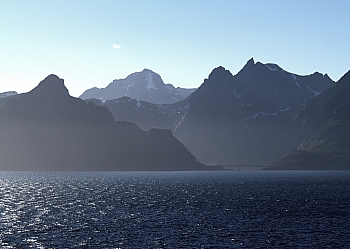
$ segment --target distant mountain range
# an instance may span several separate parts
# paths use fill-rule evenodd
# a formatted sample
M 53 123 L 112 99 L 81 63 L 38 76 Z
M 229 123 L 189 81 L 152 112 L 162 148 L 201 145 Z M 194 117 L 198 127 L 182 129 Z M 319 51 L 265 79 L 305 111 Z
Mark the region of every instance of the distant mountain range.
M 159 75 L 148 69 L 144 69 L 143 71 L 131 74 L 124 79 L 115 80 L 106 87 L 104 88 L 92 88 L 85 91 L 80 97 L 82 100 L 95 98 L 103 101 L 116 99 L 122 97 L 129 97 L 136 100 L 159 104 L 171 104 L 182 100 L 189 96 L 189 95 L 197 89 L 176 88 L 170 84 L 165 84 Z
M 328 76 L 317 73 L 310 75 L 302 76 L 287 72 L 274 64 L 263 64 L 250 59 L 237 75 L 233 75 L 222 67 L 216 68 L 198 89 L 186 99 L 176 103 L 165 105 L 153 104 L 124 97 L 116 100 L 104 101 L 94 100 L 95 104 L 107 107 L 111 112 L 116 120 L 125 120 L 133 122 L 143 129 L 147 130 L 153 127 L 171 129 L 176 137 L 193 153 L 200 162 L 207 164 L 247 164 L 268 165 L 275 162 L 294 149 L 286 141 L 282 139 L 287 127 L 296 115 L 304 108 L 306 103 L 335 83 Z
M 85 165 L 106 165 L 105 169 L 111 170 L 120 169 L 137 170 L 146 165 L 146 169 L 207 169 L 196 161 L 209 165 L 271 165 L 270 169 L 350 169 L 350 71 L 336 83 L 325 74 L 316 73 L 302 76 L 285 71 L 276 64 L 255 62 L 251 58 L 235 76 L 223 67 L 215 68 L 199 88 L 183 99 L 174 103 L 160 104 L 126 96 L 109 100 L 105 97 L 94 98 L 82 100 L 69 96 L 65 87 L 53 87 L 64 83 L 52 84 L 47 82 L 62 82 L 55 76 L 50 76 L 29 93 L 0 97 L 0 127 L 2 131 L 0 138 L 0 165 L 23 165 L 29 161 L 32 165 L 40 165 L 48 160 L 57 166 L 79 168 Z M 140 97 L 141 89 L 161 93 L 162 81 L 154 80 L 158 77 L 148 69 L 119 81 L 119 87 L 126 86 L 128 82 L 134 82 L 128 89 L 137 85 L 133 92 Z M 154 89 L 148 80 L 150 72 Z
M 54 75 L 50 75 L 35 88 L 28 93 L 5 97 L 8 101 L 0 111 L 0 170 L 190 170 L 207 168 L 197 162 L 195 158 L 172 134 L 170 130 L 151 129 L 147 132 L 143 131 L 133 123 L 123 121 L 115 123 L 112 116 L 106 107 L 99 107 L 90 102 L 86 104 L 83 100 L 70 96 L 62 80 Z

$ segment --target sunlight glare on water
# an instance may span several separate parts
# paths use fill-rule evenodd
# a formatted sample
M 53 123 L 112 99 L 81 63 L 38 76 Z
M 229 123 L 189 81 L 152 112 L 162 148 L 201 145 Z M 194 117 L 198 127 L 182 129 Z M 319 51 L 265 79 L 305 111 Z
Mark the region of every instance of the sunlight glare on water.
M 350 193 L 348 172 L 240 172 L 224 171 L 222 172 L 120 172 L 86 173 L 0 173 L 0 243 L 2 248 L 78 248 L 87 247 L 110 248 L 197 248 L 267 248 L 275 247 L 310 248 L 330 247 L 345 248 L 350 238 L 350 212 L 348 208 Z

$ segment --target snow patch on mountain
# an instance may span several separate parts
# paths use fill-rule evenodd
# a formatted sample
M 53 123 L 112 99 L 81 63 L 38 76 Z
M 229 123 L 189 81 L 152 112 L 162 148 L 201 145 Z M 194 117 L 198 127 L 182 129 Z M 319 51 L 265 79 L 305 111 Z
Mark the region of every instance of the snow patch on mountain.
M 87 90 L 79 97 L 84 100 L 93 98 L 101 100 L 113 100 L 125 96 L 134 99 L 154 103 L 172 104 L 184 99 L 197 89 L 175 88 L 173 85 L 164 83 L 159 75 L 148 69 L 145 69 L 141 72 L 139 72 L 128 75 L 125 79 L 120 79 L 114 80 L 106 88 L 97 88 L 95 87 Z
M 303 104 L 297 101 L 294 102 L 298 104 L 301 106 L 305 106 L 305 104 Z
M 0 93 L 0 98 L 2 98 L 12 96 L 19 94 L 18 93 L 14 91 L 9 91 L 11 92 L 6 92 Z
M 158 91 L 158 88 L 154 85 L 153 80 L 153 73 L 151 72 L 147 72 L 146 77 L 147 82 L 147 86 L 146 86 L 148 91 L 151 91 L 149 90 L 153 89 Z
M 301 87 L 299 83 L 296 75 L 295 74 L 291 74 L 292 77 L 295 83 L 299 88 L 300 90 L 301 88 Z
M 315 96 L 315 97 L 319 95 L 321 92 L 316 91 L 314 90 L 309 86 L 307 86 L 309 90 L 313 92 Z
M 129 91 L 129 89 L 134 87 L 134 82 L 132 82 L 128 84 L 128 79 L 127 81 L 126 79 L 125 84 L 121 85 L 123 86 L 121 87 L 127 91 Z
M 264 112 L 260 112 L 253 114 L 253 116 L 252 117 L 244 118 L 243 117 L 243 122 L 246 128 L 248 128 L 245 123 L 246 120 L 250 120 L 254 119 L 256 120 L 259 115 L 264 116 L 276 116 L 278 113 L 287 111 L 291 109 L 293 107 L 287 107 L 287 108 L 280 110 L 275 111 L 277 112 L 271 113 L 269 114 Z
M 188 111 L 190 106 L 190 104 L 189 104 L 184 107 L 186 110 L 184 114 L 181 118 L 180 120 L 176 125 L 174 131 L 177 131 L 184 121 L 186 116 L 187 116 Z
M 272 65 L 266 64 L 265 66 L 271 71 L 277 71 L 277 69 L 276 65 Z

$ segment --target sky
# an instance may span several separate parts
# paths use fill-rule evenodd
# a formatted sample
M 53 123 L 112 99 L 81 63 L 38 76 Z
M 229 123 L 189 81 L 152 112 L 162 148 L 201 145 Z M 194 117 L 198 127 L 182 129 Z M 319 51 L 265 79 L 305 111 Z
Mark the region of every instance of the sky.
M 275 63 L 287 71 L 302 75 L 318 72 L 329 75 L 333 80 L 337 80 L 350 69 L 350 1 L 346 0 L 176 0 L 127 0 L 29 0 L 0 0 L 0 92 L 11 91 L 28 92 L 49 74 L 55 74 L 62 78 L 71 95 L 77 97 L 87 89 L 94 87 L 105 87 L 115 79 L 121 79 L 132 73 L 141 71 L 146 68 L 160 74 L 165 83 L 170 83 L 177 87 L 193 88 L 200 86 L 214 68 L 222 66 L 236 74 L 250 58 L 263 63 Z

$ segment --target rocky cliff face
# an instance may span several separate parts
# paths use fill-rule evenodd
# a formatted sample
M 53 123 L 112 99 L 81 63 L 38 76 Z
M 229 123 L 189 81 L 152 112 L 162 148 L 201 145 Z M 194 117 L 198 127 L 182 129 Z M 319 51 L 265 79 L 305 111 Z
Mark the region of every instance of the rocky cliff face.
M 295 140 L 295 144 L 299 149 L 294 151 L 276 163 L 274 168 L 279 169 L 350 169 L 350 72 L 348 72 L 334 85 L 312 100 L 306 103 L 305 108 L 301 111 L 292 124 L 290 129 L 287 134 L 290 140 Z
M 102 101 L 112 100 L 123 97 L 127 97 L 141 101 L 158 104 L 171 104 L 183 100 L 196 89 L 175 88 L 172 84 L 165 84 L 159 75 L 148 69 L 145 69 L 141 72 L 134 73 L 123 79 L 112 81 L 106 88 L 94 88 L 86 90 L 80 97 L 82 99 L 98 99 Z
M 87 104 L 80 99 L 71 97 L 64 85 L 63 80 L 54 75 L 50 75 L 29 93 L 21 94 L 15 98 L 8 100 L 4 108 L 0 109 L 0 170 L 154 170 L 186 170 L 202 168 L 193 156 L 177 139 L 172 136 L 171 131 L 153 130 L 149 132 L 144 132 L 133 123 L 125 122 L 114 122 L 113 117 L 107 108 L 95 106 L 91 101 Z
M 233 164 L 270 164 L 285 154 L 289 149 L 281 139 L 286 127 L 296 114 L 300 112 L 307 101 L 313 98 L 334 83 L 328 76 L 317 73 L 307 76 L 299 76 L 285 71 L 276 65 L 256 63 L 251 59 L 235 77 L 228 71 L 221 67 L 214 69 L 198 90 L 191 95 L 188 109 L 176 127 L 174 134 L 195 154 L 200 161 L 208 163 Z

